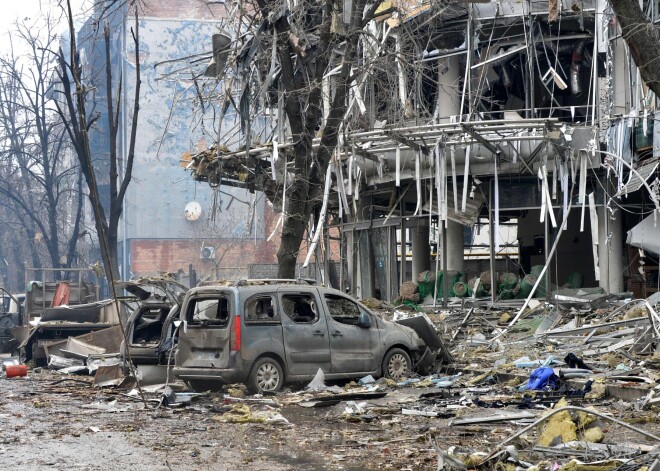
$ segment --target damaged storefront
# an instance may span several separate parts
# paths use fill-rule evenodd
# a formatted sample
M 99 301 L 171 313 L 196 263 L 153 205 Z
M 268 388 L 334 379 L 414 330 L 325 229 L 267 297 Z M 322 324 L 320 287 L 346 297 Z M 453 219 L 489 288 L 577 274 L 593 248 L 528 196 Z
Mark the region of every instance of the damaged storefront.
M 402 2 L 381 5 L 360 40 L 359 69 L 351 85 L 337 149 L 328 167 L 322 207 L 309 222 L 307 250 L 298 257 L 304 267 L 314 261 L 322 268 L 316 276 L 360 298 L 398 299 L 402 283 L 444 273 L 443 292 L 457 296 L 477 294 L 495 299 L 527 298 L 530 283 L 541 298 L 561 288 L 600 288 L 606 292 L 650 290 L 657 281 L 657 253 L 627 245 L 625 234 L 649 215 L 655 220 L 660 207 L 655 134 L 655 97 L 641 80 L 609 6 L 600 0 L 577 4 L 500 2 L 492 3 L 421 4 Z M 276 193 L 284 219 L 287 187 L 292 180 L 290 128 L 281 120 L 282 104 L 272 121 L 276 139 L 236 152 L 219 147 L 194 155 L 188 163 L 198 181 L 259 189 L 259 173 L 272 175 L 266 194 Z M 336 67 L 325 75 L 322 130 L 328 121 Z M 427 302 L 439 303 L 438 289 Z

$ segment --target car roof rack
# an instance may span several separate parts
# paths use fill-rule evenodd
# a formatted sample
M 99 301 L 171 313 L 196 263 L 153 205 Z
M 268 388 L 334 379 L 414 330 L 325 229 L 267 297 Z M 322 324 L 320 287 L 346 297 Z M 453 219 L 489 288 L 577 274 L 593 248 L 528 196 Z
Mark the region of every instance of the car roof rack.
M 264 285 L 273 284 L 299 284 L 316 285 L 317 283 L 316 279 L 302 278 L 298 278 L 294 279 L 245 279 L 239 280 L 234 283 L 234 286 Z

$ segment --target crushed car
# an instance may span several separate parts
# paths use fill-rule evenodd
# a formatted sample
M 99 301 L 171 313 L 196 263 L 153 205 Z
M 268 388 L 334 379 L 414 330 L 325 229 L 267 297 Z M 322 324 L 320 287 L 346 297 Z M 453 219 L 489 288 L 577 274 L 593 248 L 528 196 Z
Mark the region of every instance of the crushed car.
M 174 333 L 175 329 L 174 323 L 178 318 L 180 305 L 188 288 L 172 279 L 164 277 L 151 277 L 117 283 L 117 288 L 123 289 L 131 295 L 120 298 L 130 313 L 126 325 L 126 336 L 128 343 L 123 342 L 120 350 L 124 361 L 130 361 L 135 365 L 167 365 L 172 360 L 171 350 L 175 343 Z
M 32 281 L 27 284 L 24 310 L 21 327 L 12 329 L 14 336 L 19 343 L 18 349 L 22 358 L 26 361 L 33 361 L 40 365 L 46 364 L 49 354 L 48 347 L 60 343 L 68 338 L 82 335 L 111 327 L 119 323 L 119 313 L 113 300 L 98 300 L 99 292 L 97 284 L 84 281 L 80 276 L 78 281 Z
M 427 342 L 414 330 L 421 325 L 414 322 L 409 327 L 382 319 L 363 305 L 340 291 L 299 280 L 243 280 L 193 288 L 186 295 L 179 313 L 180 326 L 173 374 L 197 391 L 215 389 L 228 383 L 245 383 L 251 392 L 276 392 L 286 383 L 308 381 L 321 369 L 327 379 L 353 378 L 371 375 L 398 379 L 413 371 L 426 372 L 433 367 L 441 345 L 439 338 L 426 322 L 419 331 L 425 336 L 434 335 Z

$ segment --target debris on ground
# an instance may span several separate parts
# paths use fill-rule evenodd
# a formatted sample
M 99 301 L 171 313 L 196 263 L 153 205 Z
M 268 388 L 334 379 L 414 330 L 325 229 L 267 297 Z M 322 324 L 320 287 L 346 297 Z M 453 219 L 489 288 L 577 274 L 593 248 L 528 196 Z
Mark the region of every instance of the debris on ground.
M 249 395 L 244 384 L 230 384 L 218 393 L 192 393 L 173 377 L 168 384 L 126 388 L 124 372 L 112 352 L 95 352 L 78 342 L 66 342 L 78 352 L 65 348 L 49 356 L 49 368 L 28 368 L 26 377 L 9 379 L 0 415 L 12 410 L 12 401 L 21 402 L 34 417 L 74 410 L 88 415 L 82 423 L 71 422 L 58 432 L 73 436 L 115 429 L 127 433 L 147 426 L 150 417 L 170 417 L 172 421 L 182 420 L 208 441 L 218 440 L 222 430 L 239 427 L 242 433 L 253 438 L 251 460 L 271 460 L 274 452 L 306 456 L 312 443 L 316 454 L 302 461 L 331 469 L 363 467 L 365 452 L 373 469 L 515 469 L 598 470 L 651 469 L 660 457 L 660 396 L 657 381 L 660 375 L 658 296 L 642 300 L 575 290 L 550 302 L 539 301 L 522 310 L 523 300 L 509 299 L 492 304 L 475 298 L 468 306 L 466 299 L 450 298 L 446 307 L 417 305 L 418 313 L 384 305 L 375 312 L 387 320 L 428 325 L 440 336 L 450 362 L 439 360 L 433 370 L 424 374 L 413 372 L 396 380 L 368 375 L 346 382 L 329 381 L 321 368 L 310 383 L 292 386 L 273 396 Z M 8 429 L 0 437 L 4 441 L 20 439 Z M 204 446 L 196 446 L 195 459 L 207 457 Z M 19 358 L 6 356 L 5 367 L 21 363 Z M 83 374 L 71 375 L 71 368 L 80 368 Z M 513 279 L 499 279 L 500 285 Z M 158 422 L 148 424 L 158 430 Z

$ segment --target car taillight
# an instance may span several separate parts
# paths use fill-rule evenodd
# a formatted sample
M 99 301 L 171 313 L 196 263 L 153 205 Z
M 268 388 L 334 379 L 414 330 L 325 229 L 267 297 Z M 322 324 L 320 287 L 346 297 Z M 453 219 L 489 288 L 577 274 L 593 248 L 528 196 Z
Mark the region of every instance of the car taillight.
M 231 351 L 240 351 L 241 345 L 241 335 L 240 316 L 235 316 L 233 319 L 233 334 L 230 341 L 230 347 Z

